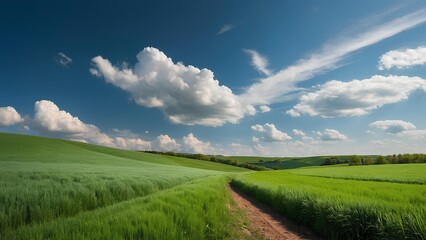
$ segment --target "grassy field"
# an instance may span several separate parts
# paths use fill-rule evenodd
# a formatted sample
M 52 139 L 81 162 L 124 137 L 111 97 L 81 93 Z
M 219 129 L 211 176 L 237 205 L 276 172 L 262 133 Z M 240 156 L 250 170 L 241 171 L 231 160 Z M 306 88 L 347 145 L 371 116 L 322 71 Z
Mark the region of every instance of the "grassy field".
M 322 164 L 323 164 L 325 158 L 329 158 L 327 157 L 317 156 L 319 157 L 311 157 L 283 158 L 279 158 L 273 161 L 265 162 L 260 162 L 256 163 L 256 165 L 265 167 L 269 168 L 286 169 L 291 169 L 304 167 L 313 166 L 318 166 Z
M 426 164 L 409 164 L 362 166 L 311 166 L 321 164 L 325 157 L 294 158 L 281 158 L 275 162 L 293 170 L 255 172 L 229 165 L 206 161 L 115 149 L 76 142 L 55 139 L 0 133 L 0 239 L 241 239 L 240 219 L 228 208 L 232 203 L 226 185 L 230 178 L 235 178 L 233 184 L 247 193 L 272 206 L 279 212 L 309 226 L 327 239 L 426 239 Z M 233 160 L 244 162 L 267 160 L 274 161 L 278 158 L 246 157 L 229 157 Z
M 290 172 L 286 171 L 271 171 L 240 175 L 235 180 L 233 184 L 245 192 L 270 205 L 276 210 L 289 217 L 312 228 L 318 233 L 328 239 L 426 239 L 426 184 L 412 184 L 413 178 L 409 173 L 408 165 L 403 166 L 407 168 L 400 173 L 397 168 L 388 168 L 389 166 L 380 165 L 366 167 L 366 173 L 359 177 L 364 180 L 363 176 L 373 176 L 377 174 L 385 182 L 352 180 L 333 178 L 338 176 L 332 174 L 338 172 L 340 176 L 345 177 L 345 168 L 348 173 L 353 173 L 352 167 L 330 167 L 294 170 Z M 325 176 L 328 170 L 328 177 L 302 176 L 297 174 L 312 173 L 320 169 Z M 414 179 L 419 182 L 424 182 L 426 174 L 415 174 Z M 404 179 L 411 184 L 395 183 Z M 405 174 L 410 175 L 405 178 L 400 176 Z M 381 174 L 381 168 L 384 169 L 385 174 Z M 420 167 L 416 165 L 411 168 Z
M 288 170 L 291 173 L 301 175 L 326 177 L 335 178 L 348 179 L 372 181 L 398 182 L 401 183 L 411 183 L 426 184 L 426 164 L 390 164 L 386 165 L 377 165 L 355 166 L 348 167 L 342 165 L 338 165 L 331 167 L 325 167 L 327 166 L 304 168 Z
M 72 217 L 64 219 L 58 219 L 40 224 L 23 226 L 7 234 L 5 239 L 137 239 L 159 239 L 234 239 L 233 230 L 238 229 L 234 219 L 226 205 L 231 202 L 225 187 L 228 178 L 223 177 L 211 177 L 193 181 L 174 188 L 116 204 L 88 212 L 84 212 Z
M 224 159 L 237 161 L 235 162 L 240 163 L 256 163 L 260 161 L 272 161 L 277 159 L 281 159 L 283 158 L 271 157 L 267 157 L 249 156 L 221 156 L 218 158 Z
M 222 229 L 222 222 L 216 219 L 228 214 L 225 208 L 228 196 L 225 190 L 225 175 L 235 173 L 244 172 L 248 170 L 222 164 L 121 150 L 62 140 L 0 133 L 0 239 L 43 239 L 52 238 L 56 239 L 73 238 L 104 239 L 110 237 L 128 239 L 131 233 L 150 239 L 161 239 L 164 230 L 170 230 L 172 226 L 180 230 L 180 224 L 187 226 L 180 232 L 175 231 L 170 233 L 179 238 L 195 239 L 212 238 L 219 239 L 230 234 L 231 230 Z M 212 201 L 212 210 L 206 209 L 206 205 L 194 206 L 194 198 L 201 195 L 206 197 L 204 201 Z M 192 223 L 189 217 L 179 211 L 209 216 L 201 219 L 191 215 L 194 219 Z M 143 231 L 135 233 L 135 229 L 146 224 Z M 107 229 L 105 221 L 115 226 Z M 198 182 L 193 180 L 206 178 L 210 180 Z M 147 221 L 151 217 L 159 219 Z M 199 227 L 209 225 L 209 229 Z M 161 216 L 162 206 L 165 212 Z M 146 213 L 147 216 L 134 213 Z M 133 209 L 126 212 L 122 209 Z M 180 212 L 174 215 L 173 211 Z M 105 217 L 110 214 L 109 219 Z
M 311 166 L 318 166 L 320 165 L 325 161 L 323 160 L 330 157 L 326 156 L 302 157 L 268 157 L 246 156 L 231 156 L 223 157 L 221 156 L 220 158 L 232 160 L 236 161 L 238 163 L 251 163 L 260 166 L 269 168 L 288 169 Z M 345 157 L 347 156 L 342 156 Z

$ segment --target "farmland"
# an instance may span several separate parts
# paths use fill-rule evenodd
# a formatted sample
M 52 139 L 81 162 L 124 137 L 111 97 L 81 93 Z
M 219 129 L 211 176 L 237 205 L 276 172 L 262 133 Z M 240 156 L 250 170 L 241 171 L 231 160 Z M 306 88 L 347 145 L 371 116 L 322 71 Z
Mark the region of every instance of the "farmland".
M 109 237 L 124 238 L 131 236 L 142 236 L 149 239 L 164 239 L 166 233 L 180 238 L 221 239 L 230 234 L 231 230 L 223 228 L 227 216 L 220 215 L 226 213 L 225 204 L 230 198 L 224 190 L 226 178 L 225 173 L 245 172 L 247 170 L 222 164 L 170 157 L 164 157 L 143 153 L 114 149 L 68 141 L 36 137 L 6 134 L 0 134 L 0 235 L 8 239 L 44 239 L 48 238 L 61 239 L 71 236 L 76 239 L 84 237 L 92 239 L 104 239 Z M 202 182 L 195 179 L 208 178 Z M 194 201 L 200 201 L 195 208 Z M 177 230 L 170 229 L 173 225 Z
M 294 170 L 290 172 L 282 171 L 257 172 L 252 174 L 238 176 L 233 183 L 238 188 L 271 206 L 282 214 L 310 227 L 320 234 L 328 239 L 359 239 L 374 238 L 397 239 L 403 238 L 414 239 L 424 239 L 426 235 L 426 186 L 422 183 L 426 179 L 424 174 L 414 174 L 414 177 L 409 174 L 410 169 L 418 168 L 415 173 L 425 173 L 425 166 L 407 167 L 402 175 L 409 175 L 405 177 L 399 177 L 398 166 L 391 168 L 383 166 L 364 166 L 365 173 L 358 178 L 364 181 L 353 180 L 357 169 L 348 166 L 344 167 L 328 167 Z M 378 174 L 380 181 L 365 181 L 366 177 Z M 345 177 L 347 173 L 352 180 L 340 179 L 339 175 Z M 317 170 L 317 175 L 328 177 L 307 176 L 302 174 L 315 175 Z M 380 168 L 385 168 L 385 174 L 380 174 Z M 343 169 L 341 173 L 333 174 Z M 396 183 L 398 181 L 407 183 Z
M 232 181 L 233 186 L 267 204 L 280 213 L 310 228 L 326 239 L 363 239 L 367 238 L 408 239 L 426 239 L 426 184 L 426 164 L 411 164 L 356 166 L 339 165 L 327 166 L 314 166 L 324 161 L 325 157 L 293 158 L 279 158 L 279 163 L 291 162 L 290 170 L 251 171 L 243 168 L 207 161 L 110 148 L 64 140 L 0 133 L 0 239 L 205 239 L 245 239 L 241 235 L 241 215 L 230 210 L 233 201 L 227 189 L 228 182 Z M 245 163 L 263 160 L 274 161 L 278 158 L 244 157 L 228 157 L 228 159 Z
M 426 171 L 426 164 L 389 164 L 387 165 L 354 166 L 349 167 L 341 165 L 330 167 L 318 167 L 302 168 L 289 170 L 290 173 L 301 175 L 327 177 L 331 178 L 350 179 L 356 180 L 377 181 L 387 182 L 410 183 L 426 184 L 426 179 L 425 175 Z

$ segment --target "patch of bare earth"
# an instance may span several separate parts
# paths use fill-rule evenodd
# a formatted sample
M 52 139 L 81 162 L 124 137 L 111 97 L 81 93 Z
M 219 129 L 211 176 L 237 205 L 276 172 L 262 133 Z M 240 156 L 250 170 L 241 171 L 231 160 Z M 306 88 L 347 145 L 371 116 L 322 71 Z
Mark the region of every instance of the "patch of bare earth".
M 248 225 L 242 229 L 249 235 L 254 236 L 259 236 L 262 238 L 272 240 L 280 240 L 317 239 L 321 239 L 310 231 L 305 226 L 301 226 L 271 210 L 267 205 L 261 203 L 253 198 L 230 186 L 228 188 L 236 204 L 242 211 L 246 213 L 246 220 L 248 221 Z

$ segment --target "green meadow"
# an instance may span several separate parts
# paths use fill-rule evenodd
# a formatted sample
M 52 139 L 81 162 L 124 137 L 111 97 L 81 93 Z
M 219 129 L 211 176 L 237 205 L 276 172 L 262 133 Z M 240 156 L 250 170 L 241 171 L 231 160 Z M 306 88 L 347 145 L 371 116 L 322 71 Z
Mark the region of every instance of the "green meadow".
M 426 178 L 424 165 L 400 165 L 393 167 L 385 165 L 361 167 L 366 171 L 357 178 L 355 173 L 361 170 L 350 166 L 340 167 L 327 167 L 311 168 L 288 171 L 283 170 L 279 171 L 258 172 L 239 176 L 234 180 L 233 184 L 248 194 L 270 205 L 277 211 L 300 223 L 308 226 L 320 235 L 328 239 L 426 239 L 426 185 L 424 185 Z M 365 181 L 369 179 L 378 179 L 381 181 Z M 412 175 L 410 169 L 416 169 Z M 402 167 L 403 171 L 399 171 L 398 167 Z
M 330 166 L 314 166 L 322 164 L 326 157 L 292 158 L 273 158 L 251 157 L 226 157 L 242 163 L 268 161 L 292 166 L 289 170 L 251 171 L 246 169 L 214 162 L 110 148 L 70 141 L 30 136 L 0 133 L 0 239 L 243 239 L 248 236 L 241 234 L 241 214 L 229 209 L 234 205 L 226 186 L 229 182 L 246 193 L 269 205 L 278 212 L 310 228 L 326 239 L 426 239 L 426 164 L 402 164 L 359 166 L 336 165 Z
M 318 167 L 302 168 L 289 170 L 290 173 L 309 176 L 316 176 L 334 178 L 347 179 L 371 181 L 375 181 L 409 183 L 426 184 L 426 164 L 388 164 L 384 165 L 377 165 L 355 166 L 338 165 L 330 167 Z
M 122 239 L 130 238 L 163 239 L 168 234 L 168 239 L 222 239 L 230 235 L 232 231 L 223 227 L 226 222 L 223 213 L 228 217 L 226 205 L 230 197 L 224 189 L 228 174 L 244 172 L 248 170 L 223 164 L 150 154 L 109 148 L 69 141 L 29 136 L 6 134 L 0 134 L 0 239 L 105 239 L 109 238 Z

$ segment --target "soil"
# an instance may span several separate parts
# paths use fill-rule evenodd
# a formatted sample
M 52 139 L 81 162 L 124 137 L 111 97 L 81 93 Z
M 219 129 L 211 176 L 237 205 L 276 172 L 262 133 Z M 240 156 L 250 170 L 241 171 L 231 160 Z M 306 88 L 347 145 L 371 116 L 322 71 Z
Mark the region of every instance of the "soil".
M 285 240 L 314 239 L 321 239 L 305 227 L 297 224 L 294 222 L 273 211 L 270 207 L 243 193 L 230 185 L 229 190 L 236 204 L 246 215 L 246 220 L 248 223 L 242 230 L 248 235 L 270 240 Z

